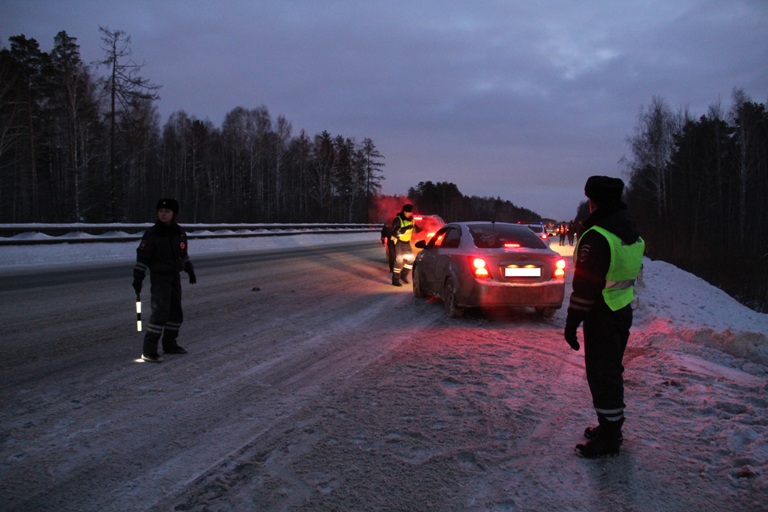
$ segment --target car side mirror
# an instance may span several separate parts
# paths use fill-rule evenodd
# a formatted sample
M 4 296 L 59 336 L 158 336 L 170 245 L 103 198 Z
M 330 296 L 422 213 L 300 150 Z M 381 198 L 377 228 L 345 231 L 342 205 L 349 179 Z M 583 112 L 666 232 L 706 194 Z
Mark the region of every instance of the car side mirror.
M 426 247 L 426 241 L 422 240 L 418 240 L 414 245 L 418 248 L 423 249 Z

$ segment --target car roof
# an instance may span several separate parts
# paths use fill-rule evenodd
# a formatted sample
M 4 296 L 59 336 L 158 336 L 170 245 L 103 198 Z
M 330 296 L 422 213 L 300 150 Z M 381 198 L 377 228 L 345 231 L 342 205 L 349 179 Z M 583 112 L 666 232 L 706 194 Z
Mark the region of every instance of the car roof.
M 451 226 L 458 227 L 462 229 L 470 230 L 474 226 L 497 226 L 509 232 L 517 231 L 521 233 L 526 233 L 530 236 L 535 238 L 540 243 L 544 245 L 542 247 L 530 248 L 536 250 L 540 250 L 553 251 L 531 230 L 530 230 L 527 224 L 521 224 L 505 222 L 481 221 L 464 221 L 460 222 L 455 222 L 447 224 L 440 229 L 444 229 Z
M 414 214 L 414 216 L 415 217 L 425 218 L 439 220 L 439 221 L 444 223 L 443 219 L 438 215 L 434 214 L 425 214 L 418 213 Z
M 507 222 L 502 222 L 486 221 L 480 220 L 478 221 L 469 221 L 453 222 L 449 224 L 453 224 L 462 226 L 479 225 L 489 225 L 493 224 L 508 227 L 512 227 L 524 229 L 528 229 L 526 224 L 519 224 Z

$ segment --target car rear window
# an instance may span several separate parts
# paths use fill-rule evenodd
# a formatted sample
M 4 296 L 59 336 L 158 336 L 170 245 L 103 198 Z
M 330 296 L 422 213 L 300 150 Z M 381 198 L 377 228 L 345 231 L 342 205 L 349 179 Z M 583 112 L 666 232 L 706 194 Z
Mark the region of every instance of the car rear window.
M 474 245 L 478 248 L 501 248 L 513 246 L 518 246 L 523 248 L 536 249 L 547 248 L 546 244 L 532 231 L 526 226 L 487 223 L 485 224 L 472 224 L 468 226 L 471 235 L 473 239 Z

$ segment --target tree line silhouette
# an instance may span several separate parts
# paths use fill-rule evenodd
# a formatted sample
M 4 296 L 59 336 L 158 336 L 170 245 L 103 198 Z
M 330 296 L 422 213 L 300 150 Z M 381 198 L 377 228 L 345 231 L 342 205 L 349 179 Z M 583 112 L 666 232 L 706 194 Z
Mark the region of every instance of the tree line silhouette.
M 649 106 L 641 109 L 634 134 L 629 138 L 633 159 L 625 161 L 629 177 L 627 200 L 647 243 L 649 257 L 666 261 L 701 277 L 758 311 L 768 312 L 768 216 L 764 202 L 768 196 L 768 115 L 765 104 L 753 102 L 742 90 L 735 89 L 731 109 L 725 113 L 719 104 L 710 106 L 707 114 L 696 118 L 684 108 L 675 113 L 661 97 L 654 97 Z
M 81 60 L 78 41 L 62 30 L 55 37 L 52 52 L 43 52 L 36 40 L 20 35 L 9 38 L 10 47 L 0 52 L 0 222 L 111 222 L 144 221 L 158 196 L 175 196 L 183 206 L 182 219 L 186 222 L 380 222 L 394 214 L 377 210 L 385 160 L 372 140 L 330 135 L 327 131 L 311 136 L 302 130 L 294 137 L 291 123 L 282 115 L 273 120 L 266 106 L 249 109 L 238 106 L 226 114 L 221 128 L 181 111 L 173 113 L 161 128 L 155 103 L 160 88 L 141 75 L 141 67 L 132 61 L 129 35 L 100 26 L 103 58 L 94 65 L 106 71 L 102 77 Z M 540 218 L 536 214 L 498 199 L 463 196 L 453 184 L 428 182 L 411 189 L 410 201 L 422 203 L 422 208 L 437 208 L 454 221 L 490 211 L 501 218 Z
M 21 35 L 10 37 L 10 47 L 0 51 L 0 222 L 111 222 L 144 221 L 158 196 L 176 196 L 183 206 L 182 218 L 187 222 L 366 222 L 371 197 L 381 189 L 383 157 L 369 137 L 361 140 L 323 132 L 312 137 L 303 131 L 293 137 L 291 123 L 281 115 L 273 120 L 265 106 L 249 109 L 238 107 L 226 114 L 221 128 L 181 111 L 173 113 L 161 128 L 155 103 L 159 87 L 140 75 L 141 67 L 131 60 L 130 39 L 125 33 L 100 27 L 105 58 L 95 64 L 108 70 L 104 77 L 95 77 L 93 69 L 82 61 L 76 39 L 63 31 L 56 35 L 51 53 L 42 52 L 37 41 Z

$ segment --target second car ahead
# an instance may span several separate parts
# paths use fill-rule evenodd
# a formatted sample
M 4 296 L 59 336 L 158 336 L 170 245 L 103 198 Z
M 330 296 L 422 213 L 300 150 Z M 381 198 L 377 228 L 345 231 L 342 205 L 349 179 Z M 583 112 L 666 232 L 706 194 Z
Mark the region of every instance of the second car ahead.
M 527 224 L 528 228 L 538 236 L 542 240 L 548 245 L 550 244 L 550 237 L 545 228 L 543 224 Z
M 564 297 L 565 260 L 525 225 L 493 222 L 461 222 L 447 224 L 432 237 L 428 243 L 420 242 L 416 245 L 423 249 L 416 258 L 413 274 L 413 289 L 415 297 L 435 296 L 443 300 L 447 313 L 453 317 L 460 316 L 465 308 L 509 308 L 532 307 L 541 315 L 550 316 L 561 307 Z

